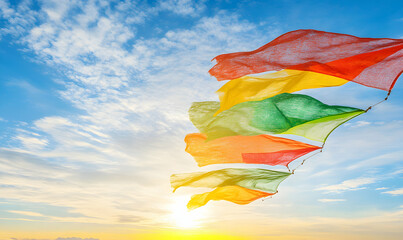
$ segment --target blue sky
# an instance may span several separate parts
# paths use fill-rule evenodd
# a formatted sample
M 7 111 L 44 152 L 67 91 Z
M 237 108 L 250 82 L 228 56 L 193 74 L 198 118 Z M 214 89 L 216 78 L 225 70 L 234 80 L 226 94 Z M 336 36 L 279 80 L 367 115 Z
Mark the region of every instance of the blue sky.
M 192 219 L 200 229 L 209 229 L 241 235 L 272 236 L 318 239 L 337 237 L 348 239 L 379 239 L 380 234 L 389 239 L 398 239 L 403 221 L 403 170 L 401 137 L 403 133 L 403 78 L 398 80 L 388 101 L 339 128 L 329 138 L 323 153 L 312 158 L 280 186 L 279 193 L 272 199 L 241 206 L 225 202 L 210 203 L 189 217 L 186 213 L 176 214 L 196 189 L 182 190 L 174 194 L 170 193 L 169 178 L 171 173 L 199 171 L 194 161 L 184 150 L 183 136 L 196 130 L 188 120 L 187 111 L 193 101 L 218 100 L 214 92 L 224 83 L 218 82 L 207 73 L 214 63 L 210 61 L 216 55 L 229 52 L 253 50 L 286 32 L 298 29 L 314 29 L 355 35 L 361 37 L 403 38 L 403 1 L 202 1 L 180 0 L 154 1 L 10 1 L 0 0 L 0 239 L 21 238 L 34 238 L 33 232 L 50 226 L 58 231 L 55 238 L 64 236 L 59 234 L 82 231 L 80 236 L 90 238 L 105 230 L 133 233 L 147 229 L 180 229 L 179 218 Z M 385 98 L 386 92 L 350 83 L 341 87 L 303 91 L 326 103 L 364 108 Z M 206 170 L 219 168 L 223 166 L 207 166 Z M 247 226 L 241 225 L 246 220 L 251 223 Z M 289 223 L 296 227 L 286 230 Z M 243 226 L 234 231 L 233 225 Z M 46 235 L 34 235 L 45 239 Z

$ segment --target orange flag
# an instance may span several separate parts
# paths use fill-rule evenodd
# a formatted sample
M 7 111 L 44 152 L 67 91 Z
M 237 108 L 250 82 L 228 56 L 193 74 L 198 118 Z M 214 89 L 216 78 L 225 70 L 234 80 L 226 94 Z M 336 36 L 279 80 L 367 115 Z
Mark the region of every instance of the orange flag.
M 258 164 L 279 165 L 287 166 L 292 161 L 306 154 L 315 150 L 320 149 L 320 147 L 312 145 L 289 139 L 267 135 L 243 136 L 239 135 L 220 138 L 206 142 L 207 136 L 201 133 L 195 133 L 186 135 L 185 140 L 187 145 L 186 150 L 189 153 L 194 157 L 199 166 L 203 166 L 211 164 L 230 163 L 243 163 Z

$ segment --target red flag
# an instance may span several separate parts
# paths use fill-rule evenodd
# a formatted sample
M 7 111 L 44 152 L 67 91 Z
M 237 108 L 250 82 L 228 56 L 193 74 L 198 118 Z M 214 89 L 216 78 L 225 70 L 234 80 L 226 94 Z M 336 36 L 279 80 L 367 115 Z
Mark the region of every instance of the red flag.
M 215 57 L 217 63 L 209 72 L 219 80 L 235 79 L 250 74 L 254 74 L 273 70 L 290 69 L 311 71 L 334 76 L 359 83 L 363 85 L 384 90 L 391 90 L 395 82 L 403 71 L 403 39 L 375 38 L 361 38 L 349 35 L 312 30 L 297 30 L 285 34 L 279 37 L 265 45 L 253 51 L 224 54 Z

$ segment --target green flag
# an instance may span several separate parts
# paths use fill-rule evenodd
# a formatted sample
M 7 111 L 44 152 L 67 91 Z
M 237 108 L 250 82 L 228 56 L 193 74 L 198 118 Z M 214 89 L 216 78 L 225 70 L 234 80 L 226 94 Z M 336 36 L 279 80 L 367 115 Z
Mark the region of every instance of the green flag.
M 240 135 L 249 136 L 264 134 L 274 134 L 289 133 L 302 136 L 319 141 L 323 141 L 330 132 L 342 123 L 364 112 L 363 110 L 351 107 L 327 105 L 307 95 L 283 93 L 279 95 L 259 101 L 253 101 L 240 103 L 214 117 L 214 113 L 219 109 L 219 102 L 197 102 L 193 103 L 189 111 L 190 119 L 197 128 L 203 133 L 207 135 L 207 141 L 223 137 Z M 307 124 L 310 123 L 321 124 L 327 126 L 320 129 L 314 128 L 314 124 Z M 305 126 L 294 131 L 287 131 L 305 123 Z M 349 113 L 347 116 L 343 114 Z

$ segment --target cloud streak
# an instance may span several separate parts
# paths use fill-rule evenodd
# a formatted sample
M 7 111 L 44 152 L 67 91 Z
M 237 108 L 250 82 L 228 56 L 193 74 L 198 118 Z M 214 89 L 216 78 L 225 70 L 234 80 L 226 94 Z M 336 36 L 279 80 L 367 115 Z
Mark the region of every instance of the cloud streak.
M 403 188 L 398 189 L 389 191 L 381 192 L 385 194 L 395 195 L 393 196 L 403 195 Z
M 43 215 L 39 213 L 27 211 L 22 211 L 12 210 L 8 210 L 10 211 L 6 211 L 8 212 L 17 214 L 22 215 L 37 217 L 42 217 Z
M 0 196 L 7 196 L 7 202 L 17 201 L 34 205 L 39 203 L 62 208 L 64 214 L 36 216 L 31 212 L 20 209 L 13 214 L 26 215 L 20 221 L 39 221 L 49 223 L 78 223 L 115 224 L 121 229 L 135 230 L 163 226 L 172 227 L 172 204 L 175 200 L 169 185 L 169 175 L 173 173 L 194 171 L 196 166 L 191 157 L 186 154 L 183 139 L 186 133 L 196 131 L 188 119 L 187 111 L 192 101 L 218 100 L 214 92 L 223 84 L 208 76 L 207 70 L 214 64 L 208 61 L 218 54 L 255 49 L 284 32 L 273 23 L 260 25 L 240 19 L 236 14 L 208 9 L 203 1 L 173 0 L 160 2 L 154 5 L 132 1 L 114 2 L 110 4 L 106 1 L 89 1 L 85 4 L 80 1 L 54 1 L 39 1 L 37 8 L 33 8 L 30 1 L 23 1 L 18 5 L 0 1 L 0 11 L 5 23 L 0 35 L 11 34 L 26 52 L 32 53 L 31 60 L 42 63 L 58 71 L 59 96 L 78 110 L 61 116 L 49 112 L 47 116 L 24 125 L 17 125 L 14 137 L 0 149 L 0 181 L 8 185 L 0 187 Z M 385 213 L 381 218 L 339 218 L 323 210 L 344 204 L 342 198 L 324 198 L 313 188 L 330 194 L 361 189 L 383 179 L 370 177 L 356 177 L 368 170 L 370 175 L 380 168 L 396 163 L 400 154 L 401 120 L 380 123 L 379 116 L 394 115 L 398 120 L 401 107 L 387 103 L 378 106 L 359 120 L 332 133 L 323 153 L 307 162 L 296 174 L 281 185 L 280 194 L 265 202 L 256 202 L 243 208 L 222 202 L 213 202 L 200 220 L 207 227 L 233 231 L 235 225 L 227 223 L 243 219 L 258 227 L 252 231 L 264 235 L 270 232 L 278 235 L 289 230 L 290 222 L 295 223 L 295 234 L 302 233 L 310 237 L 306 229 L 324 229 L 330 233 L 336 224 L 343 231 L 355 230 L 351 226 L 360 228 L 393 222 L 391 230 L 401 229 L 401 213 Z M 320 99 L 332 104 L 351 104 L 367 106 L 376 100 L 371 91 L 354 86 L 351 91 L 346 88 L 321 90 L 316 92 Z M 183 21 L 187 24 L 166 30 L 159 17 L 167 13 Z M 295 213 L 313 204 L 316 208 L 301 219 Z M 149 35 L 143 34 L 144 29 L 153 29 Z M 188 198 L 190 192 L 178 192 Z M 390 154 L 382 153 L 387 148 Z M 317 182 L 326 183 L 318 187 Z M 209 10 L 209 16 L 203 16 Z
M 373 184 L 377 180 L 374 178 L 355 178 L 357 179 L 346 180 L 339 184 L 331 185 L 318 188 L 315 190 L 338 193 L 346 191 L 353 191 L 358 190 L 365 189 L 364 185 Z
M 327 203 L 332 202 L 343 202 L 347 200 L 344 199 L 318 199 L 319 202 Z
M 19 127 L 10 147 L 0 149 L 0 180 L 7 183 L 9 187 L 0 189 L 0 195 L 30 203 L 43 203 L 68 209 L 63 217 L 45 215 L 46 219 L 57 222 L 78 222 L 112 224 L 129 224 L 137 226 L 168 226 L 172 224 L 165 216 L 170 214 L 169 206 L 173 200 L 170 196 L 169 175 L 175 171 L 191 169 L 195 166 L 184 151 L 183 137 L 192 127 L 186 114 L 191 102 L 206 98 L 215 99 L 214 90 L 221 84 L 211 80 L 207 73 L 211 65 L 208 60 L 223 52 L 250 49 L 277 35 L 275 28 L 270 34 L 259 34 L 256 25 L 238 19 L 237 15 L 220 12 L 210 17 L 203 17 L 199 14 L 206 9 L 203 2 L 177 0 L 161 2 L 154 6 L 144 5 L 129 1 L 110 4 L 103 1 L 73 2 L 49 1 L 40 2 L 38 10 L 31 10 L 32 5 L 27 1 L 15 6 L 3 2 L 0 6 L 2 15 L 8 23 L 2 32 L 19 36 L 21 44 L 35 55 L 34 59 L 58 70 L 61 76 L 57 81 L 62 87 L 59 91 L 59 96 L 80 110 L 68 116 L 49 115 L 25 126 Z M 143 26 L 153 28 L 152 22 L 163 12 L 169 12 L 180 17 L 193 18 L 194 23 L 191 27 L 166 30 L 149 38 L 143 38 L 137 34 Z M 23 16 L 32 11 L 31 18 L 24 21 Z

